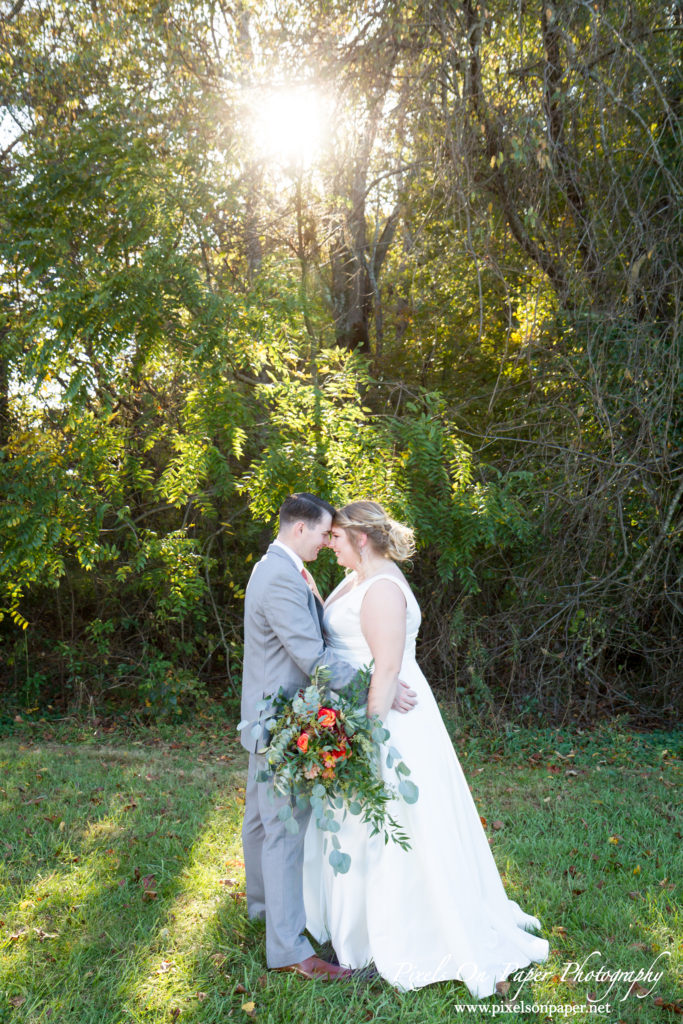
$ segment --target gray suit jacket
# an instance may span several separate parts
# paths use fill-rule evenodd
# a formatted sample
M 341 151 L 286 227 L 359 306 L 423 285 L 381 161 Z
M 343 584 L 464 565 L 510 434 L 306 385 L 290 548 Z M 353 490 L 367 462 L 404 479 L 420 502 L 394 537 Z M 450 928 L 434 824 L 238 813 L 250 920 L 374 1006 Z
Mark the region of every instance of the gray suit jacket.
M 321 627 L 322 609 L 311 590 L 286 552 L 272 544 L 265 555 L 254 567 L 245 593 L 244 652 L 241 711 L 242 721 L 249 723 L 241 728 L 241 742 L 248 751 L 253 752 L 266 748 L 269 737 L 264 725 L 270 714 L 269 699 L 282 688 L 289 697 L 307 684 L 316 667 L 323 666 L 330 671 L 329 688 L 337 691 L 347 685 L 357 670 L 325 649 Z

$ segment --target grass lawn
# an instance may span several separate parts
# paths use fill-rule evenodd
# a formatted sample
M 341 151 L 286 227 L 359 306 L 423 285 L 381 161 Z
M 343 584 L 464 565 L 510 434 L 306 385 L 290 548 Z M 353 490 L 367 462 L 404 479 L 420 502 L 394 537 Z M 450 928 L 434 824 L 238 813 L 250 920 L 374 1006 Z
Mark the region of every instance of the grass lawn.
M 240 836 L 246 762 L 231 724 L 205 718 L 192 724 L 149 730 L 18 722 L 0 744 L 0 1023 L 109 1024 L 240 1021 L 283 1022 L 412 1022 L 497 1020 L 667 1022 L 680 1020 L 683 941 L 681 890 L 683 858 L 680 774 L 674 735 L 635 736 L 616 729 L 591 732 L 515 732 L 504 742 L 463 735 L 455 741 L 509 895 L 542 920 L 552 956 L 533 979 L 512 984 L 506 995 L 485 1000 L 477 1010 L 463 985 L 449 982 L 401 995 L 379 980 L 327 986 L 265 971 L 263 927 L 247 921 Z M 655 984 L 595 978 L 597 972 L 664 972 Z M 569 1011 L 503 1008 L 507 1003 L 575 1006 Z M 601 1013 L 574 1012 L 594 997 Z

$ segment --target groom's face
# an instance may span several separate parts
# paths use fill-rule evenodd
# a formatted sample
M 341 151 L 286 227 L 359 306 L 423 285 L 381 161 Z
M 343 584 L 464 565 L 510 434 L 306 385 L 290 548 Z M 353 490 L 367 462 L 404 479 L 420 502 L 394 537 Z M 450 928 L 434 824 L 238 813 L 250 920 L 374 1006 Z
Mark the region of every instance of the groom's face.
M 330 532 L 332 523 L 332 517 L 329 513 L 325 512 L 319 521 L 312 525 L 302 523 L 303 529 L 300 534 L 300 546 L 298 552 L 304 562 L 314 561 L 321 549 L 329 545 Z

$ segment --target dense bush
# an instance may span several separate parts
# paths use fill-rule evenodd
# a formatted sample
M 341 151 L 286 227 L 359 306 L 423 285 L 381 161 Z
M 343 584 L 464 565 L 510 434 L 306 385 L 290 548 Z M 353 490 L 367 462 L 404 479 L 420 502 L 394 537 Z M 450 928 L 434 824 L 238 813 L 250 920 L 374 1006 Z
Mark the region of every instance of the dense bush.
M 680 356 L 681 258 L 680 4 L 629 3 L 525 4 L 512 16 L 504 3 L 333 4 L 280 23 L 268 9 L 184 3 L 100 5 L 39 0 L 14 6 L 0 22 L 0 625 L 2 694 L 25 707 L 123 705 L 174 716 L 210 695 L 233 697 L 239 692 L 242 596 L 252 563 L 266 547 L 281 498 L 294 489 L 315 490 L 337 503 L 372 495 L 417 529 L 418 549 L 410 574 L 423 609 L 421 659 L 432 682 L 465 713 L 488 718 L 630 715 L 635 721 L 667 721 L 677 715 L 682 671 Z M 252 140 L 274 79 L 336 83 L 327 107 L 327 143 L 316 162 L 264 153 Z M 325 589 L 338 571 L 327 554 L 315 569 Z

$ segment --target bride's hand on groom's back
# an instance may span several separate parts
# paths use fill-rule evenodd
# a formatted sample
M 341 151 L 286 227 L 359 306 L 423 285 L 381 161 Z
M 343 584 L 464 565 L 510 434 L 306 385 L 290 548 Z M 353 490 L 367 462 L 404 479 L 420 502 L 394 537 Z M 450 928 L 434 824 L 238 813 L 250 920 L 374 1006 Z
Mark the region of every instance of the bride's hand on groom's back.
M 406 683 L 399 679 L 398 682 L 397 692 L 391 707 L 395 710 L 401 713 L 406 713 L 412 710 L 418 704 L 416 692 L 409 687 Z

